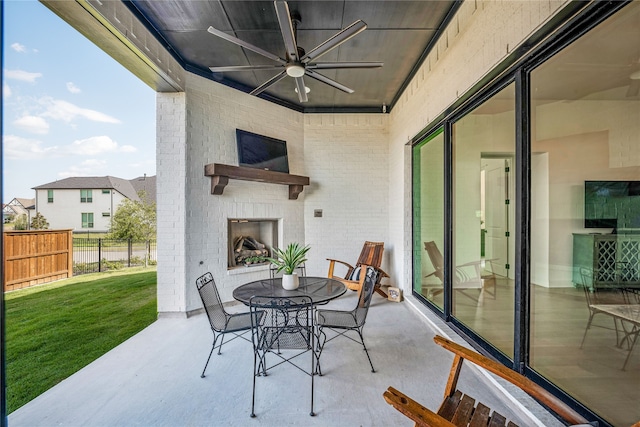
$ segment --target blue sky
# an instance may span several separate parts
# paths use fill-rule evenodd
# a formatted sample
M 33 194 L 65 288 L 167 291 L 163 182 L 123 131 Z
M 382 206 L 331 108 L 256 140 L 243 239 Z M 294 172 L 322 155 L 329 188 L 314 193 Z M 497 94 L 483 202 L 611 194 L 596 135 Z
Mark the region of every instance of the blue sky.
M 103 176 L 108 175 L 129 179 L 146 174 L 155 176 L 155 91 L 145 84 L 38 1 L 32 0 L 4 0 L 3 76 L 2 89 L 3 113 L 3 202 L 8 202 L 15 197 L 31 198 L 36 196 L 33 187 L 71 176 Z

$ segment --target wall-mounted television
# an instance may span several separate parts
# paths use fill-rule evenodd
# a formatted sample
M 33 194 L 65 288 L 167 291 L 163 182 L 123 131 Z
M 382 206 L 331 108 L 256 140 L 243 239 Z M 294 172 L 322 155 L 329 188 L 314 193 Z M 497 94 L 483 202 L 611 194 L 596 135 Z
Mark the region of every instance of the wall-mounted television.
M 265 170 L 289 173 L 289 169 L 286 142 L 281 140 L 257 134 L 239 129 L 236 129 L 236 139 L 238 154 L 239 166 L 248 167 Z
M 585 219 L 585 228 L 607 228 L 620 229 L 640 229 L 640 181 L 585 181 L 585 205 L 584 209 Z

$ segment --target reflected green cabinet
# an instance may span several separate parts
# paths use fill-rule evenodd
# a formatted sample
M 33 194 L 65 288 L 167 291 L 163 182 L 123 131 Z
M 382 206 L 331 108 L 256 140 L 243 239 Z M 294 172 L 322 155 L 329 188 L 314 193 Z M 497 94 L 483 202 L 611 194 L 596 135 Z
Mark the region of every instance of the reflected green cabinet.
M 592 289 L 596 287 L 607 287 L 625 285 L 640 285 L 640 234 L 585 234 L 573 233 L 573 283 L 577 286 L 583 286 L 583 280 L 580 273 L 580 268 L 587 268 L 593 272 L 593 277 L 585 285 Z

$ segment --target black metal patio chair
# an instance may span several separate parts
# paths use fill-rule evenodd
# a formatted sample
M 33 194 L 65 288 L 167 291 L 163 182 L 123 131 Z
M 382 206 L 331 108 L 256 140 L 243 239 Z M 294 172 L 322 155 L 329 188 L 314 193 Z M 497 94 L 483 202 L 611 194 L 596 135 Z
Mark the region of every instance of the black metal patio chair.
M 196 279 L 197 287 L 214 336 L 212 347 L 201 375 L 203 379 L 207 367 L 214 350 L 218 347 L 218 354 L 221 355 L 221 348 L 224 342 L 224 336 L 229 333 L 235 335 L 228 342 L 238 338 L 242 338 L 247 341 L 251 341 L 243 335 L 251 330 L 253 323 L 259 324 L 264 316 L 264 312 L 257 312 L 253 313 L 256 322 L 252 322 L 252 316 L 251 312 L 231 314 L 226 311 L 220 298 L 212 273 L 208 272 Z M 220 344 L 216 347 L 217 340 L 220 339 Z
M 316 311 L 319 345 L 318 357 L 319 359 L 326 343 L 340 336 L 343 336 L 363 346 L 371 367 L 371 372 L 375 372 L 372 362 L 364 341 L 363 334 L 363 330 L 371 300 L 376 286 L 378 271 L 374 268 L 369 266 L 363 265 L 361 269 L 366 270 L 366 276 L 363 285 L 358 291 L 358 299 L 356 307 L 352 310 L 347 311 L 343 310 L 337 310 L 321 309 Z M 326 336 L 325 329 L 330 329 L 337 334 L 329 338 Z M 354 331 L 358 334 L 359 340 L 345 334 L 350 331 Z M 318 372 L 321 376 L 320 365 L 318 362 Z
M 254 323 L 252 337 L 254 352 L 254 370 L 251 412 L 251 417 L 255 417 L 256 377 L 261 376 L 267 376 L 268 371 L 285 363 L 290 364 L 311 377 L 311 404 L 310 415 L 314 417 L 314 387 L 315 365 L 317 358 L 315 351 L 315 329 L 313 312 L 314 308 L 312 300 L 307 297 L 269 297 L 253 296 L 250 301 L 250 312 L 255 315 L 251 319 L 258 319 L 258 313 L 265 312 L 264 321 Z M 307 352 L 310 353 L 310 370 L 305 370 L 301 356 Z M 269 362 L 275 358 L 275 362 Z

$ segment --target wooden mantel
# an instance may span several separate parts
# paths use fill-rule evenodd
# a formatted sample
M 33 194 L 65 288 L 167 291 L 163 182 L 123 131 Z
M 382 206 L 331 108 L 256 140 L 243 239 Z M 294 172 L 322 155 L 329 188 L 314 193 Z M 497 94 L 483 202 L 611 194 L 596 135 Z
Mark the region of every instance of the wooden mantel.
M 222 195 L 225 187 L 228 183 L 229 179 L 236 179 L 240 180 L 262 182 L 285 185 L 289 185 L 289 199 L 293 200 L 297 199 L 299 194 L 303 191 L 305 185 L 309 185 L 309 177 L 289 174 L 280 172 L 214 163 L 206 165 L 204 174 L 211 177 L 211 194 L 216 195 Z

